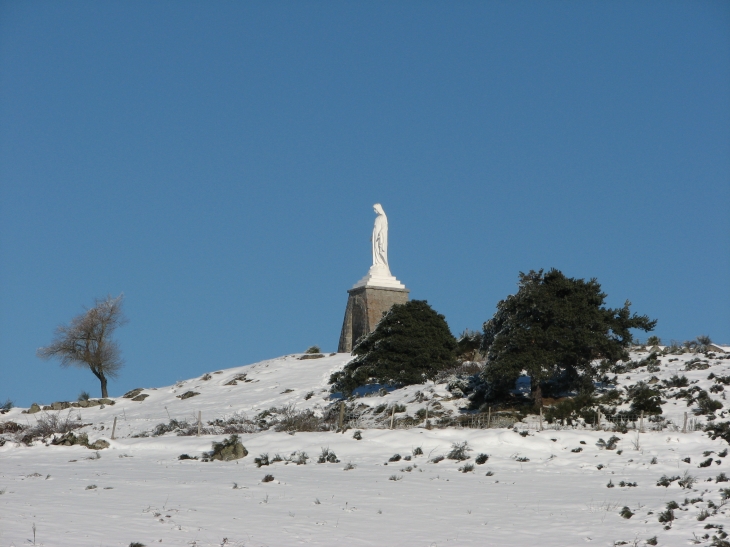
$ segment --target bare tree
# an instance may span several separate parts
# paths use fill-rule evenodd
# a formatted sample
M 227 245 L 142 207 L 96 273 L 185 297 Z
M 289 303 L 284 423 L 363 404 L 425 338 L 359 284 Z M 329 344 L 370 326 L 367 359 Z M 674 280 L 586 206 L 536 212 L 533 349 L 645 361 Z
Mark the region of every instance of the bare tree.
M 55 339 L 49 346 L 38 349 L 37 354 L 40 358 L 47 359 L 58 357 L 63 367 L 72 366 L 89 369 L 100 380 L 102 397 L 108 397 L 107 384 L 108 378 L 115 378 L 123 365 L 118 344 L 110 338 L 117 327 L 127 322 L 122 310 L 123 293 L 116 298 L 108 296 L 104 299 L 95 299 L 94 306 L 71 320 L 70 324 L 57 326 Z

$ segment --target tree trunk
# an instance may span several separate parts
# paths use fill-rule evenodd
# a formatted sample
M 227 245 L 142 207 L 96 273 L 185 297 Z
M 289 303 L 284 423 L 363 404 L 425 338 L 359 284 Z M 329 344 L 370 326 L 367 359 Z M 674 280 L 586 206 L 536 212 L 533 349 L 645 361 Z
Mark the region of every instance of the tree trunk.
M 535 385 L 531 386 L 532 396 L 533 394 L 534 403 L 537 408 L 542 408 L 543 404 L 543 399 L 541 386 L 540 386 L 539 382 L 535 382 Z
M 107 379 L 102 373 L 99 377 L 101 385 L 102 398 L 108 398 L 107 383 Z

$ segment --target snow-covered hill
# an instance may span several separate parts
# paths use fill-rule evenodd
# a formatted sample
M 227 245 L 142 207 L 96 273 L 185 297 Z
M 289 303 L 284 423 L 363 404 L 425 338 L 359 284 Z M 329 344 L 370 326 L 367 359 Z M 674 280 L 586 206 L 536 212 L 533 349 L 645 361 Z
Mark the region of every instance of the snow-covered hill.
M 709 418 L 693 413 L 701 389 L 723 406 L 715 411 L 716 421 L 730 420 L 723 379 L 730 376 L 730 359 L 699 354 L 657 355 L 645 351 L 632 353 L 632 362 L 616 377 L 619 391 L 640 381 L 662 388 L 664 422 L 644 424 L 660 431 L 613 433 L 609 421 L 602 428 L 548 426 L 541 432 L 532 416 L 510 428 L 424 428 L 424 411 L 428 404 L 431 423 L 453 423 L 469 402 L 456 391 L 454 379 L 391 391 L 375 391 L 349 402 L 347 419 L 362 432 L 356 440 L 353 427 L 343 434 L 321 430 L 337 424 L 339 407 L 328 391 L 328 377 L 351 359 L 347 353 L 302 359 L 300 354 L 208 374 L 167 387 L 138 390 L 100 405 L 27 413 L 27 409 L 13 409 L 0 417 L 0 428 L 12 421 L 28 430 L 49 417 L 77 426 L 73 433 L 108 442 L 110 447 L 97 451 L 81 446 L 57 446 L 37 440 L 29 446 L 21 442 L 23 431 L 0 435 L 0 546 L 32 543 L 34 523 L 38 545 L 218 545 L 466 545 L 614 545 L 619 543 L 642 545 L 655 536 L 659 545 L 720 544 L 728 514 L 727 443 L 698 430 L 681 433 L 685 411 L 700 425 Z M 229 462 L 177 459 L 182 454 L 198 457 L 237 430 L 249 456 Z M 310 432 L 294 431 L 287 419 L 314 416 Z M 467 460 L 440 459 L 465 442 Z M 334 451 L 338 463 L 316 463 L 323 449 Z M 687 386 L 669 388 L 666 384 L 674 375 L 687 377 Z M 659 517 L 674 500 L 673 521 L 660 523 Z M 264 454 L 276 462 L 260 467 L 253 460 Z M 602 448 L 615 433 L 615 450 Z M 476 463 L 479 453 L 489 456 L 485 463 Z M 203 435 L 196 437 L 199 414 Z M 619 515 L 625 506 L 632 518 Z M 310 457 L 300 466 L 302 452 Z M 115 439 L 110 433 L 116 416 Z M 617 410 L 630 408 L 627 400 Z

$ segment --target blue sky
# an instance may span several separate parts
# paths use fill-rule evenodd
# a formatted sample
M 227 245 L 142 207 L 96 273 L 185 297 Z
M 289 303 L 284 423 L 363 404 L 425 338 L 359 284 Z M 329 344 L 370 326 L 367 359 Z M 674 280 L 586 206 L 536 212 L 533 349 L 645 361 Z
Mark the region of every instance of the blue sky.
M 74 399 L 83 388 L 98 396 L 98 381 L 87 371 L 63 369 L 34 355 L 37 348 L 50 342 L 55 327 L 77 315 L 97 297 L 124 292 L 129 323 L 117 332 L 127 366 L 109 388 L 112 395 L 303 350 L 313 344 L 335 351 L 350 287 L 369 269 L 373 203 L 381 202 L 390 220 L 390 270 L 419 298 L 445 315 L 454 333 L 482 327 L 500 299 L 515 291 L 519 271 L 556 267 L 571 277 L 598 278 L 612 307 L 630 299 L 633 310 L 659 320 L 656 333 L 666 341 L 706 335 L 730 344 L 730 6 L 728 2 L 13 2 L 0 2 L 0 346 L 0 401 L 10 397 L 18 405 Z

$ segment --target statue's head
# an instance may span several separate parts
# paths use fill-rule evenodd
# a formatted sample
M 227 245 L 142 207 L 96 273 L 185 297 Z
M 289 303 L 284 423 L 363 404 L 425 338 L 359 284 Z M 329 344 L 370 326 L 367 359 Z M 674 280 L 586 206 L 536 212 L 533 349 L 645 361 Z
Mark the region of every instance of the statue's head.
M 381 204 L 377 203 L 373 205 L 373 207 L 375 212 L 380 215 L 384 215 L 385 214 Z

